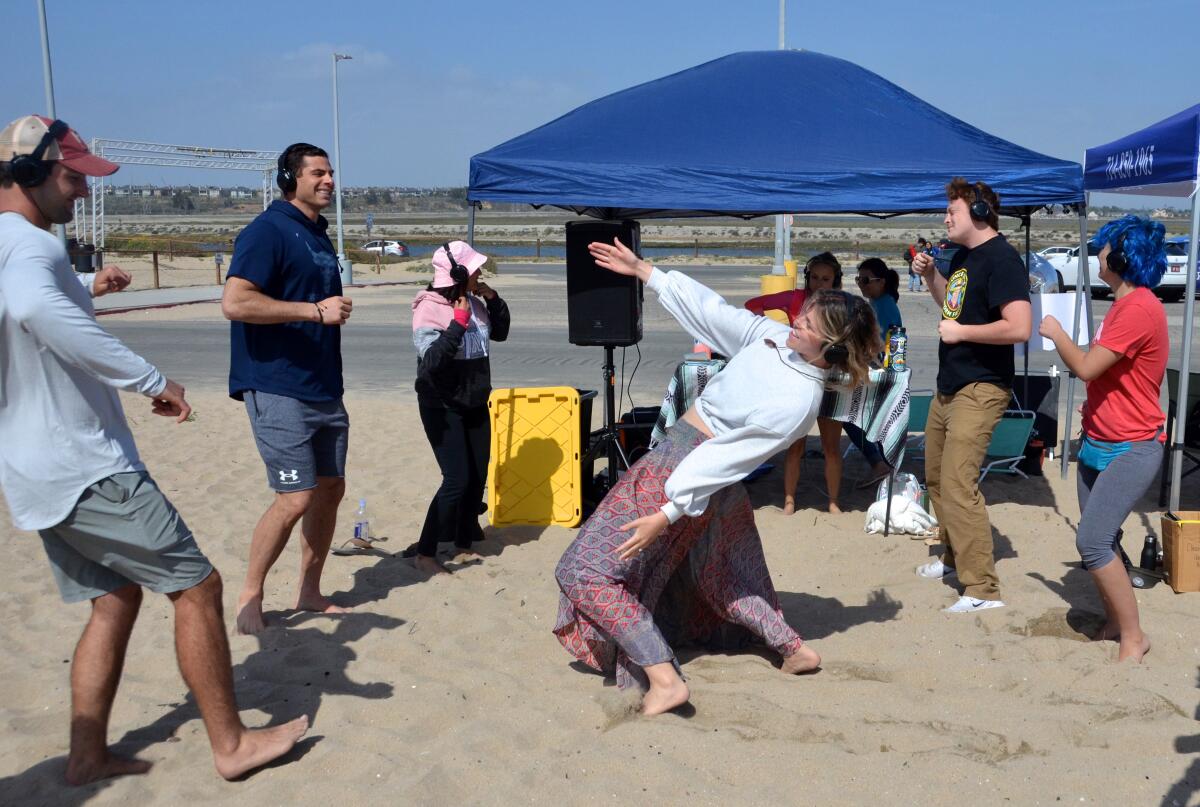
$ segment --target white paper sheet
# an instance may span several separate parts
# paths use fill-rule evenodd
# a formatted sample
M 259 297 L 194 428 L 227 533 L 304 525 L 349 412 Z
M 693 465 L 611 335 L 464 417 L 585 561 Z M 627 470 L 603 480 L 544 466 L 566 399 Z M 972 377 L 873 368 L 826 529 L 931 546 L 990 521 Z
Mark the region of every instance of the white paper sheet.
M 1037 331 L 1044 316 L 1055 316 L 1069 335 L 1073 330 L 1072 306 L 1077 296 L 1075 292 L 1065 293 L 1036 293 L 1030 295 L 1032 307 L 1033 336 L 1029 344 L 1032 351 L 1055 351 L 1052 340 L 1039 336 Z M 1077 345 L 1084 346 L 1088 345 L 1088 338 L 1085 307 L 1087 300 L 1086 295 L 1080 293 L 1078 296 L 1080 323 Z M 1024 356 L 1025 342 L 1014 346 L 1015 354 L 1018 358 Z

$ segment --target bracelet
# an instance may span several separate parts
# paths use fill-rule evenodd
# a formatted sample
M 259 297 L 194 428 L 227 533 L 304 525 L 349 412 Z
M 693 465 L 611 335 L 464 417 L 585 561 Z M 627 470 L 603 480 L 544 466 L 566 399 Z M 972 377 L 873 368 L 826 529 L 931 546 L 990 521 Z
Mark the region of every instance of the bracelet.
M 314 302 L 314 307 L 316 308 L 318 315 L 318 323 L 323 325 L 323 310 L 319 303 Z

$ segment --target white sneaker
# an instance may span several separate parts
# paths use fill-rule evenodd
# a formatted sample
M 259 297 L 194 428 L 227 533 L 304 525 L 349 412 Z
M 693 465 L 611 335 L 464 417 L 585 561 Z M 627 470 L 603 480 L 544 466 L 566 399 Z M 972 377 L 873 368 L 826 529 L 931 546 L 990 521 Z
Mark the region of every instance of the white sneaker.
M 954 604 L 941 610 L 947 613 L 966 613 L 985 610 L 994 608 L 1005 607 L 1005 602 L 998 600 L 987 600 L 979 599 L 965 595 L 962 595 Z
M 945 565 L 940 559 L 935 559 L 916 568 L 916 574 L 922 578 L 931 579 L 939 579 L 956 574 L 956 569 Z

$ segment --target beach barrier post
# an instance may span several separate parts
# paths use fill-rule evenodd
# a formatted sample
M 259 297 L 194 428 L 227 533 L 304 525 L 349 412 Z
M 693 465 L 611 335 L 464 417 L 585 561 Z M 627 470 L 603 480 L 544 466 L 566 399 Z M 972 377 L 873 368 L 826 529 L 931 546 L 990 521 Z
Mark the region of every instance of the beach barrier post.
M 536 238 L 536 252 L 535 257 L 540 259 L 541 255 L 541 241 L 540 236 Z
M 156 289 L 160 289 L 159 268 L 159 256 L 156 250 L 152 252 L 153 287 Z

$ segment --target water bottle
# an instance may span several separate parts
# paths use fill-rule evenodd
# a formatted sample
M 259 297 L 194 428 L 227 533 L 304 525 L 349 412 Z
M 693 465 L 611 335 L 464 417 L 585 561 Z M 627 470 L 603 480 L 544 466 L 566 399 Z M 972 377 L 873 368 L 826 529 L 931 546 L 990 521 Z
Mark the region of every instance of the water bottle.
M 891 356 L 893 344 L 893 338 L 895 331 L 895 326 L 889 326 L 884 339 L 883 367 L 887 368 L 891 366 Z
M 894 331 L 889 341 L 890 367 L 895 370 L 901 370 L 906 368 L 907 337 L 905 328 L 901 327 Z
M 367 512 L 365 499 L 360 499 L 358 508 L 355 513 L 354 524 L 354 539 L 359 541 L 366 542 L 370 540 L 370 522 Z
M 1142 552 L 1139 567 L 1147 571 L 1154 571 L 1158 565 L 1158 560 L 1157 537 L 1153 534 L 1147 534 Z

